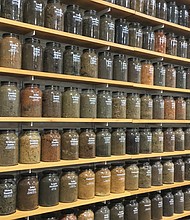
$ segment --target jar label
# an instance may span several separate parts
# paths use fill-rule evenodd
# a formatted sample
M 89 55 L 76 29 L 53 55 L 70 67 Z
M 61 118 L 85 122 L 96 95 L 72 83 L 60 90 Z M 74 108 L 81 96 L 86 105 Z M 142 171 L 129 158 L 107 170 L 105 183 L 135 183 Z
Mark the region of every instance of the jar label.
M 170 206 L 171 205 L 174 205 L 174 199 L 172 197 L 169 201 Z
M 150 142 L 152 142 L 152 136 L 150 135 L 147 136 L 147 141 Z
M 89 98 L 90 105 L 96 105 L 96 100 L 98 99 L 94 98 Z
M 71 180 L 68 184 L 70 189 L 77 188 L 77 181 L 73 180 Z
M 109 22 L 108 24 L 108 28 L 111 30 L 114 30 L 115 26 L 113 22 Z
M 123 70 L 127 70 L 128 68 L 128 66 L 126 62 L 123 62 L 122 64 L 122 68 Z
M 168 168 L 168 170 L 170 173 L 174 173 L 174 167 L 170 168 Z
M 148 108 L 152 108 L 153 106 L 153 102 L 149 101 L 148 104 Z
M 22 0 L 12 0 L 12 4 L 14 5 L 18 5 L 16 6 L 20 5 L 20 1 Z
M 11 101 L 15 101 L 17 97 L 17 96 L 16 92 L 8 92 L 8 100 Z
M 32 99 L 32 101 L 36 102 L 37 101 L 38 102 L 41 98 L 38 93 L 34 93 L 33 96 L 29 96 L 30 99 Z
M 13 190 L 11 189 L 5 189 L 3 193 L 3 196 L 6 200 L 8 198 L 12 198 L 13 196 Z
M 58 95 L 53 95 L 53 103 L 60 103 L 60 96 Z
M 112 68 L 112 62 L 113 64 L 112 60 L 106 60 L 106 67 Z
M 75 14 L 73 17 L 76 22 L 81 22 L 82 20 L 81 14 Z
M 181 166 L 181 171 L 184 172 L 185 170 L 185 166 L 183 166 L 185 165 Z
M 43 4 L 39 3 L 36 3 L 35 10 L 41 12 L 43 11 Z
M 119 177 L 124 177 L 125 177 L 125 173 L 117 173 L 116 175 Z M 120 178 L 122 179 L 124 178 Z
M 39 140 L 31 139 L 30 140 L 30 146 L 31 148 L 35 148 L 39 147 Z
M 6 140 L 5 144 L 6 142 L 6 146 L 5 149 L 8 150 L 16 149 L 16 141 L 10 141 Z
M 140 142 L 140 137 L 138 136 L 135 137 L 135 142 L 138 143 Z
M 126 98 L 125 100 L 121 100 L 121 106 L 124 107 L 126 106 Z
M 59 147 L 59 140 L 57 139 L 53 139 L 51 143 L 51 146 L 54 147 Z
M 165 69 L 161 69 L 160 73 L 161 71 L 161 76 L 165 76 L 166 72 L 166 70 Z
M 95 183 L 94 182 L 95 178 L 93 177 L 89 178 L 86 178 L 86 182 L 87 180 L 86 185 L 94 185 Z
M 158 208 L 162 208 L 163 206 L 163 204 L 160 200 L 158 203 Z
M 58 8 L 56 8 L 55 13 L 58 17 L 62 17 L 63 15 L 63 10 Z
M 181 137 L 181 141 L 184 141 L 185 140 L 185 136 L 183 134 Z
M 112 100 L 113 99 L 110 98 L 106 99 L 106 104 L 107 106 L 111 106 L 112 104 Z
M 137 31 L 136 33 L 136 37 L 142 37 L 142 32 L 141 31 Z
M 187 47 L 187 43 L 186 42 L 182 42 L 181 44 L 182 50 L 183 48 L 186 49 Z
M 92 25 L 95 26 L 99 26 L 99 19 L 97 18 L 92 18 Z
M 185 203 L 184 202 L 184 198 L 185 197 L 181 196 L 179 202 Z
M 111 142 L 111 137 L 104 137 L 104 143 L 106 144 L 110 144 Z
M 164 102 L 160 102 L 160 108 L 163 109 L 164 109 Z
M 36 186 L 31 186 L 28 188 L 27 195 L 33 195 L 37 193 Z
M 73 54 L 73 62 L 76 63 L 80 63 L 80 55 L 76 54 Z
M 54 51 L 53 54 L 53 59 L 56 60 L 61 60 L 62 59 L 62 55 L 61 52 L 58 51 Z
M 97 57 L 90 57 L 90 64 L 93 65 L 97 65 Z
M 137 108 L 140 108 L 140 101 L 137 101 L 135 104 L 136 109 Z
M 142 65 L 138 64 L 136 66 L 135 64 L 135 69 L 137 72 L 141 72 L 141 66 Z
M 171 106 L 173 110 L 174 108 L 175 110 L 175 103 L 173 101 Z
M 165 44 L 166 42 L 166 38 L 164 37 L 160 37 L 159 40 L 160 44 Z
M 49 187 L 51 191 L 56 191 L 58 188 L 58 183 L 56 181 L 55 183 L 51 183 Z
M 123 27 L 122 30 L 123 34 L 128 34 L 129 32 L 129 30 L 127 26 Z
M 126 141 L 126 137 L 125 136 L 121 136 L 119 139 L 120 143 L 125 143 Z
M 118 213 L 118 217 L 121 218 L 125 217 L 124 216 L 124 211 L 119 211 Z
M 9 51 L 12 55 L 16 55 L 16 53 L 20 52 L 18 51 L 18 47 L 17 44 L 11 43 L 10 42 L 10 47 Z
M 78 146 L 78 138 L 71 138 L 70 142 L 71 146 Z
M 107 220 L 108 219 L 109 220 L 110 219 L 109 214 L 104 214 L 103 219 L 103 220 Z
M 146 207 L 145 210 L 146 211 L 150 211 L 151 209 L 151 204 L 145 204 L 144 206 Z
M 133 210 L 133 212 L 136 216 L 138 213 L 138 208 L 136 206 Z
M 183 79 L 186 79 L 186 73 L 183 73 Z
M 95 145 L 95 138 L 94 137 L 90 137 L 88 140 L 88 144 L 91 145 Z
M 160 135 L 159 140 L 159 142 L 163 142 L 163 136 L 161 137 Z
M 75 95 L 76 96 L 72 96 L 72 100 L 73 104 L 79 104 L 79 97 Z
M 148 177 L 151 176 L 151 170 L 149 168 L 146 172 L 146 176 Z
M 175 135 L 172 135 L 171 138 L 172 141 L 175 141 Z
M 41 49 L 39 48 L 34 47 L 33 50 L 33 56 L 36 57 L 40 57 L 41 55 Z
M 163 169 L 161 168 L 158 169 L 158 174 L 161 175 L 162 175 L 163 171 Z

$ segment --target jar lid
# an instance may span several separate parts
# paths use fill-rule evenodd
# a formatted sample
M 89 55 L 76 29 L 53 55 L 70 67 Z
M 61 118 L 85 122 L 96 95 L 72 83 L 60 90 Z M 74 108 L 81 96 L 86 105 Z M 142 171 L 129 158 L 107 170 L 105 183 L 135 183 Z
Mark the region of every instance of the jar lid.
M 106 51 L 99 52 L 99 55 L 103 55 L 108 57 L 109 56 L 110 57 L 111 56 L 111 52 L 107 51 Z
M 124 167 L 125 163 L 126 162 L 113 162 L 112 161 L 111 166 L 115 167 L 120 166 Z
M 37 174 L 35 173 L 23 173 L 22 172 L 21 177 L 25 177 L 23 178 L 28 177 L 37 177 Z
M 64 173 L 69 172 L 77 172 L 78 168 L 76 167 L 70 167 L 62 169 L 63 174 Z
M 45 89 L 47 89 L 58 90 L 59 88 L 59 86 L 51 85 L 45 85 Z
M 114 55 L 114 59 L 118 58 L 125 59 L 126 57 L 126 55 L 122 54 L 116 54 L 118 55 Z
M 84 14 L 85 13 L 86 14 L 87 13 L 91 14 L 96 15 L 97 11 L 95 10 L 85 10 Z
M 68 90 L 77 90 L 77 88 L 75 87 L 66 87 L 63 89 Z
M 12 175 L 0 175 L 0 180 L 13 180 L 14 178 L 14 176 Z
M 59 0 L 47 0 L 48 5 L 50 3 L 56 3 L 61 1 Z
M 30 86 L 31 87 L 39 87 L 41 85 L 37 84 L 29 83 L 25 83 L 24 86 L 26 87 Z
M 46 170 L 42 172 L 42 173 L 46 175 L 53 174 L 57 174 L 57 171 L 53 170 Z
M 150 161 L 160 161 L 160 158 L 158 157 L 154 157 L 156 158 L 151 158 Z
M 149 163 L 149 159 L 142 159 L 138 162 L 141 163 L 147 163 L 145 162 Z
M 61 44 L 57 42 L 47 42 L 46 45 L 47 46 L 59 47 L 60 49 L 61 45 Z
M 32 43 L 40 43 L 40 40 L 36 38 L 27 38 L 26 37 L 25 42 Z
M 79 47 L 77 46 L 71 45 L 67 45 L 69 46 L 65 46 L 65 50 L 79 50 Z
M 112 18 L 112 15 L 110 14 L 105 14 L 101 15 L 101 18 L 105 17 L 106 18 Z
M 186 5 L 180 5 L 180 7 L 178 8 L 183 9 L 187 9 Z
M 182 156 L 173 156 L 174 161 L 175 160 L 182 159 Z
M 13 85 L 17 86 L 17 82 L 5 81 L 1 81 L 1 85 Z
M 104 168 L 108 168 L 110 166 L 107 164 L 97 164 L 96 167 L 98 169 Z
M 188 155 L 184 155 L 181 157 L 188 159 L 190 159 L 190 156 Z
M 84 54 L 86 52 L 94 53 L 92 52 L 96 53 L 96 50 L 92 48 L 87 48 L 89 49 L 85 49 L 83 50 Z
M 0 134 L 15 133 L 15 130 L 0 130 Z
M 73 9 L 79 10 L 79 5 L 73 5 L 75 4 L 71 5 L 68 5 L 67 8 L 68 9 L 72 8 Z
M 116 19 L 115 22 L 118 23 L 126 23 L 127 25 L 127 20 L 124 18 L 118 18 L 120 19 Z
M 125 161 L 125 163 L 126 165 L 131 164 L 137 164 L 138 162 L 138 160 L 129 160 Z
M 26 128 L 28 129 L 23 129 L 24 132 L 28 132 L 26 131 L 32 132 L 36 132 L 37 131 L 38 132 L 40 130 L 36 129 L 30 129 Z
M 4 38 L 5 37 L 14 37 L 18 38 L 20 37 L 16 34 L 12 33 L 5 33 L 1 36 Z
M 81 171 L 88 170 L 93 170 L 93 165 L 89 165 L 87 166 L 81 166 L 80 169 Z
M 163 157 L 162 160 L 172 160 L 172 157 Z

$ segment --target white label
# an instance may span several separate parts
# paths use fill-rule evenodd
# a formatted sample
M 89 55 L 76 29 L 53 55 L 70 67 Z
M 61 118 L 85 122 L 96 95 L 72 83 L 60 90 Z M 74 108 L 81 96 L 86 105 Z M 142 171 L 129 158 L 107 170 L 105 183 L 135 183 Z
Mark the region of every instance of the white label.
M 56 191 L 58 187 L 58 183 L 51 183 L 49 187 L 51 191 Z
M 11 101 L 15 101 L 17 97 L 17 96 L 16 92 L 8 92 L 8 100 Z
M 9 52 L 13 55 L 14 55 L 15 57 L 16 53 L 18 53 L 18 48 L 17 44 L 11 43 L 10 42 L 10 47 Z
M 153 106 L 153 102 L 149 101 L 148 104 L 148 108 L 152 108 Z
M 158 202 L 158 208 L 162 208 L 163 207 L 163 203 L 161 202 L 162 201 Z
M 158 174 L 161 175 L 162 175 L 163 169 L 161 168 L 158 169 Z
M 179 201 L 183 203 L 184 202 L 184 198 L 185 197 L 181 196 Z
M 126 137 L 125 136 L 121 136 L 119 139 L 120 143 L 125 143 L 126 139 Z
M 141 31 L 137 31 L 136 34 L 137 37 L 142 37 L 142 32 Z
M 159 137 L 159 142 L 163 142 L 163 137 Z
M 61 60 L 62 56 L 62 54 L 60 52 L 56 51 L 54 51 L 53 54 L 53 59 L 60 60 Z
M 20 5 L 20 0 L 12 0 L 12 4 L 14 5 L 18 5 L 16 6 Z
M 90 64 L 93 65 L 97 65 L 97 57 L 90 57 Z
M 60 96 L 56 95 L 53 95 L 53 103 L 60 103 Z
M 54 147 L 59 147 L 59 140 L 57 139 L 53 139 L 51 143 L 51 146 Z
M 71 180 L 68 184 L 70 189 L 78 187 L 77 186 L 77 182 L 75 180 Z
M 43 6 L 41 3 L 36 3 L 35 10 L 41 12 L 42 12 Z
M 169 168 L 168 171 L 172 173 L 174 173 L 174 166 L 173 168 Z
M 181 169 L 182 172 L 186 171 L 185 170 L 185 166 L 182 166 Z
M 126 98 L 125 100 L 121 100 L 121 106 L 124 107 L 126 106 Z
M 73 54 L 73 62 L 80 63 L 80 55 L 76 54 Z
M 151 176 L 151 170 L 150 169 L 146 171 L 146 175 L 147 177 Z
M 79 102 L 79 97 L 75 95 L 76 96 L 72 96 L 73 105 L 74 104 L 78 104 Z
M 30 146 L 31 148 L 35 148 L 39 147 L 39 140 L 31 139 L 30 140 Z
M 173 198 L 169 200 L 169 204 L 172 205 L 174 205 L 174 199 Z
M 99 19 L 97 18 L 92 18 L 92 25 L 95 26 L 99 26 Z
M 71 146 L 78 146 L 78 138 L 72 138 L 70 141 Z
M 39 101 L 41 98 L 38 93 L 34 93 L 33 96 L 29 96 L 30 100 L 31 98 L 33 102 Z
M 109 214 L 104 214 L 103 218 L 104 220 L 109 219 L 107 220 L 111 219 L 109 218 Z
M 175 109 L 175 103 L 172 103 L 172 109 Z
M 96 180 L 92 177 L 93 178 L 86 178 L 87 184 L 88 185 L 94 185 L 94 180 Z
M 56 8 L 55 13 L 58 17 L 62 17 L 63 15 L 63 10 L 61 9 Z
M 75 21 L 80 22 L 82 21 L 82 18 L 80 14 L 77 14 L 73 16 L 73 17 Z
M 27 195 L 33 195 L 37 193 L 36 187 L 34 186 L 30 186 L 28 190 Z
M 135 142 L 138 143 L 140 142 L 140 137 L 138 136 L 135 137 Z
M 135 70 L 139 72 L 141 72 L 141 65 L 139 64 L 137 65 L 135 65 Z
M 127 70 L 128 68 L 128 67 L 127 63 L 123 62 L 122 66 L 123 70 Z
M 13 196 L 13 190 L 11 189 L 5 189 L 3 193 L 3 196 L 6 200 L 8 198 L 12 198 Z
M 6 140 L 5 144 L 6 142 L 6 146 L 5 149 L 8 150 L 16 149 L 16 145 L 15 147 L 16 143 L 16 141 L 10 141 Z
M 186 42 L 182 42 L 181 45 L 182 48 L 187 48 L 187 43 Z
M 112 63 L 114 63 L 110 60 L 106 60 L 106 66 L 111 68 L 112 67 Z
M 96 98 L 89 98 L 90 105 L 96 105 Z
M 124 216 L 124 211 L 119 211 L 118 213 L 118 217 L 121 218 L 125 217 Z
M 126 26 L 124 27 L 123 27 L 122 31 L 124 34 L 128 34 L 129 31 L 127 26 Z
M 152 136 L 150 135 L 147 136 L 147 141 L 150 142 L 152 142 Z
M 39 48 L 33 48 L 33 56 L 36 57 L 40 57 L 41 53 L 41 49 Z
M 109 97 L 106 101 L 106 105 L 109 106 L 113 105 L 112 104 L 112 99 L 110 98 Z
M 140 101 L 138 101 L 135 103 L 135 107 L 140 108 Z
M 106 144 L 110 144 L 111 142 L 111 137 L 104 137 L 104 143 Z
M 171 137 L 172 142 L 173 141 L 175 141 L 175 136 L 173 134 Z
M 92 137 L 88 139 L 88 144 L 91 145 L 95 145 L 95 139 L 96 138 Z
M 160 104 L 160 108 L 163 109 L 164 109 L 164 102 L 161 102 Z
M 109 22 L 111 23 L 108 23 L 108 27 L 110 30 L 114 30 L 115 26 L 113 22 Z
M 133 212 L 136 216 L 138 213 L 138 208 L 136 206 L 133 210 Z

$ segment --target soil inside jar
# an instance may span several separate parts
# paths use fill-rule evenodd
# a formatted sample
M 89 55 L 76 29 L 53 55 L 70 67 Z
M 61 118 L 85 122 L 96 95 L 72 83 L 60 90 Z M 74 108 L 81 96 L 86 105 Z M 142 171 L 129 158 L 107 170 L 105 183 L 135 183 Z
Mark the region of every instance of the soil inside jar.
M 121 166 L 117 165 L 119 166 L 117 166 L 111 170 L 111 193 L 123 193 L 125 190 L 125 169 Z

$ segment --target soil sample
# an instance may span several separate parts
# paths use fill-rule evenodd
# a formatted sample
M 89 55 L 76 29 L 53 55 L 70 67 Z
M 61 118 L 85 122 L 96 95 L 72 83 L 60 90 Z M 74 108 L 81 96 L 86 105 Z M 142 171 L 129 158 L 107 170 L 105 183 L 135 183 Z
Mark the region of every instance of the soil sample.
M 106 91 L 104 90 L 102 91 L 98 91 L 97 100 L 97 117 L 100 118 L 112 118 L 112 95 L 110 91 Z
M 174 197 L 170 190 L 166 190 L 164 191 L 163 192 L 163 216 L 168 217 L 169 217 L 173 216 L 174 212 Z
M 96 138 L 96 156 L 103 157 L 110 157 L 111 155 L 111 134 L 108 129 L 101 129 L 98 133 L 97 131 Z
M 110 212 L 110 220 L 124 220 L 124 205 L 122 204 L 122 200 L 120 200 L 116 201 L 118 200 L 114 201 L 111 205 Z
M 128 75 L 128 61 L 126 56 L 122 54 L 118 54 L 120 55 L 116 55 L 114 56 L 113 65 L 113 79 L 116 80 L 123 81 L 127 81 Z
M 164 20 L 167 20 L 167 4 L 165 0 L 157 0 L 156 3 L 156 17 Z
M 189 211 L 190 209 L 190 188 L 189 187 L 185 187 L 184 190 L 184 209 L 185 211 Z
M 107 41 L 114 42 L 115 34 L 115 25 L 114 21 L 112 17 L 113 16 L 109 14 L 105 14 L 100 17 L 100 39 L 103 40 Z
M 123 193 L 125 190 L 125 170 L 123 166 L 125 165 L 121 163 L 120 164 L 118 163 L 114 163 L 112 164 L 111 175 L 111 193 L 117 193 L 115 194 Z
M 139 166 L 139 188 L 149 188 L 151 187 L 151 183 L 152 175 L 151 167 L 148 160 L 141 160 Z
M 169 128 L 165 130 L 164 133 L 164 152 L 174 152 L 175 150 L 175 133 L 172 128 Z
M 128 190 L 138 190 L 139 186 L 138 188 L 139 182 L 139 169 L 137 165 L 137 161 L 127 161 L 126 164 L 125 172 L 126 176 L 124 177 L 126 177 L 125 182 L 125 189 Z
M 141 99 L 141 119 L 152 119 L 153 117 L 153 101 L 150 95 L 146 94 L 142 96 Z
M 186 120 L 190 120 L 190 99 L 188 99 L 190 98 L 186 99 Z
M 182 159 L 182 157 L 175 157 L 173 158 L 174 162 L 174 181 L 177 182 L 184 182 L 185 176 L 185 165 Z
M 136 22 L 132 22 L 129 27 L 129 46 L 142 48 L 143 40 L 143 33 L 142 28 L 140 23 Z
M 141 100 L 138 94 L 128 94 L 127 96 L 126 103 L 127 107 L 126 112 L 126 118 L 129 119 L 140 119 L 141 107 Z
M 140 134 L 138 130 L 139 129 L 127 129 L 127 138 L 126 147 L 127 145 L 126 152 L 128 154 L 139 154 L 140 146 Z
M 175 150 L 178 151 L 184 151 L 185 149 L 184 145 L 185 143 L 185 136 L 183 131 L 182 128 L 178 128 L 180 129 L 176 129 L 175 132 Z
M 155 32 L 155 51 L 157 52 L 164 53 L 165 55 L 166 51 L 166 36 L 163 30 L 159 30 Z
M 184 98 L 180 97 L 178 98 L 177 98 L 175 102 L 176 102 L 176 114 L 175 119 L 178 120 L 186 120 L 186 100 L 185 102 Z
M 166 68 L 164 67 L 162 62 L 158 62 L 154 67 L 154 85 L 161 86 L 165 86 L 165 82 Z
M 127 61 L 129 62 L 128 65 L 128 81 L 131 82 L 137 83 L 141 83 L 141 72 L 142 66 L 139 58 L 131 58 Z
M 178 41 L 177 38 L 176 38 L 174 33 L 169 33 L 167 36 L 167 44 L 166 53 L 170 55 L 177 56 Z
M 187 155 L 183 156 L 183 157 L 185 165 L 185 180 L 189 181 L 190 179 L 190 157 Z
M 176 70 L 173 65 L 174 64 L 169 64 L 166 68 L 166 81 L 165 85 L 168 87 L 171 87 L 176 88 Z
M 142 63 L 141 78 L 141 83 L 144 84 L 149 85 L 153 85 L 154 83 L 154 67 L 151 62 L 152 61 L 147 60 L 146 61 Z
M 184 133 L 185 133 L 185 150 L 190 150 L 190 129 L 188 129 L 190 128 L 186 129 Z
M 174 197 L 174 213 L 179 214 L 185 213 L 184 212 L 184 195 L 183 191 L 178 189 L 174 189 L 173 193 Z
M 150 130 L 151 129 L 143 129 L 140 133 L 140 153 L 147 154 L 151 154 L 152 152 L 152 134 Z
M 147 197 L 149 196 L 144 195 L 142 196 L 140 196 L 139 201 L 139 218 L 137 219 L 142 220 L 151 220 L 151 200 Z
M 92 210 L 90 209 L 84 209 L 86 210 L 81 210 L 78 216 L 78 220 L 85 220 L 92 219 L 93 220 L 94 218 L 94 214 Z
M 163 199 L 161 195 L 157 193 L 153 193 L 152 195 L 151 202 L 151 219 L 154 220 L 162 219 L 163 215 Z
M 145 49 L 150 50 L 154 50 L 155 42 L 155 35 L 152 27 L 150 26 L 146 26 L 148 27 L 143 28 L 143 43 L 142 48 Z
M 110 219 L 110 210 L 107 205 L 103 203 L 101 204 L 96 204 L 96 208 L 97 207 L 95 211 L 95 220 L 103 220 Z
M 155 98 L 153 98 L 153 119 L 164 119 L 164 100 L 162 96 L 155 96 Z
M 153 131 L 152 134 L 152 152 L 155 153 L 163 153 L 164 143 L 164 135 L 161 129 L 157 129 Z
M 105 52 L 100 52 L 98 56 L 98 78 L 108 79 L 112 79 L 113 77 L 113 57 L 111 53 L 107 51 L 103 51 Z
M 126 151 L 126 134 L 124 130 L 124 129 L 120 128 L 122 129 L 117 129 L 112 132 L 111 141 L 111 154 L 114 155 L 125 155 Z
M 175 111 L 176 113 L 175 106 L 175 102 L 173 98 L 174 97 L 166 97 L 164 100 L 164 118 L 168 120 L 175 120 Z
M 126 119 L 126 97 L 124 93 L 122 92 L 113 92 L 112 103 L 112 118 L 125 119 Z
M 161 163 L 159 158 L 152 158 L 151 161 L 152 174 L 152 178 L 151 185 L 154 186 L 162 186 L 163 184 L 163 167 Z
M 166 157 L 164 158 L 163 159 L 163 184 L 173 184 L 174 182 L 174 163 L 172 162 L 172 158 L 170 157 Z
M 126 20 L 127 19 L 120 18 L 115 21 L 115 43 L 126 45 L 128 45 L 129 41 L 129 29 L 128 24 Z M 126 1 L 119 0 L 118 3 L 123 4 L 121 3 L 128 2 L 130 1 L 128 0 L 124 0 Z
M 132 197 L 130 200 L 126 200 L 125 207 L 125 219 L 129 219 L 138 220 L 138 202 L 135 200 L 137 199 Z

